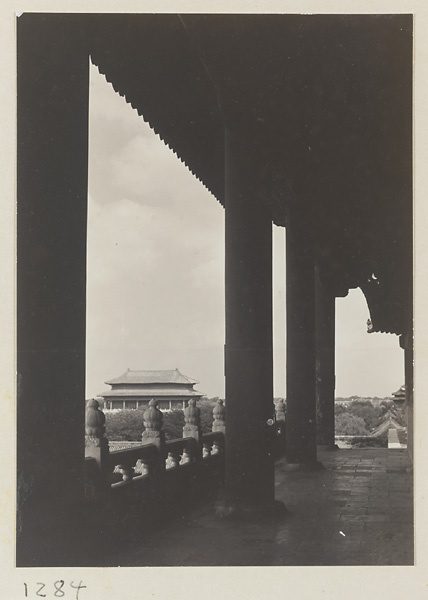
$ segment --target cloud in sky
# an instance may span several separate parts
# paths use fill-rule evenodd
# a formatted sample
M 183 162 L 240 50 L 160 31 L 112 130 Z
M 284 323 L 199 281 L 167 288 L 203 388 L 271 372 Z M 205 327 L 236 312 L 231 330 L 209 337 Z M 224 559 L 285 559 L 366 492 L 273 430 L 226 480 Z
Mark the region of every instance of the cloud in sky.
M 224 211 L 217 201 L 163 143 L 137 113 L 113 89 L 95 67 L 91 68 L 89 175 L 87 333 L 87 398 L 105 390 L 104 381 L 128 369 L 168 369 L 176 367 L 200 381 L 199 389 L 206 394 L 224 396 L 223 356 L 224 340 Z M 387 395 L 403 382 L 402 354 L 396 336 L 367 335 L 365 325 L 368 314 L 362 293 L 354 291 L 348 298 L 337 300 L 337 353 L 337 395 Z M 274 318 L 275 396 L 285 396 L 285 230 L 274 227 Z
M 127 368 L 179 368 L 185 373 L 202 381 L 201 390 L 210 394 L 223 393 L 224 297 L 224 246 L 223 241 L 224 211 L 216 200 L 158 138 L 142 120 L 92 67 L 91 72 L 90 153 L 88 247 L 87 395 L 92 396 L 102 391 L 104 380 L 118 375 Z

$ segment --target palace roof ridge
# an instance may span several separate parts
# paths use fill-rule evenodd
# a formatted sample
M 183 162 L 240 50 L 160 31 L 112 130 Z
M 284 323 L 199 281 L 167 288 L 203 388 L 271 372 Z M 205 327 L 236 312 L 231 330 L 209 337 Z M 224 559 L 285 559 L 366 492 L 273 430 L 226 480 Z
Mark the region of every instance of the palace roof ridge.
M 169 383 L 180 384 L 190 384 L 194 385 L 200 382 L 187 376 L 180 372 L 178 368 L 167 370 L 132 370 L 128 368 L 126 372 L 116 378 L 105 381 L 105 384 L 111 385 L 126 384 L 165 384 Z
M 144 398 L 148 399 L 166 397 L 176 398 L 184 397 L 188 398 L 193 397 L 197 399 L 203 397 L 205 394 L 193 389 L 180 389 L 152 388 L 136 387 L 131 389 L 115 389 L 98 393 L 97 398 L 101 397 L 104 398 L 126 398 L 131 399 Z

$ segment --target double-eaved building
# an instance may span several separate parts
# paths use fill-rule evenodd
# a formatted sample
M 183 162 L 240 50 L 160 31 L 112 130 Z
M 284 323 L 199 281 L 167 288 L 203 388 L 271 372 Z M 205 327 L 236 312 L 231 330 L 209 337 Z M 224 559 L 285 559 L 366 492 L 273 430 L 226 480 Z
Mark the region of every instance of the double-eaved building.
M 188 401 L 193 398 L 197 400 L 204 395 L 193 388 L 199 382 L 182 374 L 178 369 L 172 370 L 132 370 L 128 369 L 122 376 L 104 382 L 111 386 L 111 390 L 98 394 L 104 401 L 104 408 L 108 410 L 119 409 L 135 409 L 147 406 L 151 399 L 158 399 L 158 408 L 162 410 L 184 409 L 188 405 Z

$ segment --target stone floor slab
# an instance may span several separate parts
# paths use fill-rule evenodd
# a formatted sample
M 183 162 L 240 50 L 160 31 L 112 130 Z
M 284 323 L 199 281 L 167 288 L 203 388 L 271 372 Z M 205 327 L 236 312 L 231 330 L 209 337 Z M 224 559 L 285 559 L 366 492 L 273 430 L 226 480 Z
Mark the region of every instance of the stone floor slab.
M 326 468 L 316 473 L 298 473 L 285 471 L 285 458 L 276 464 L 276 496 L 287 504 L 288 515 L 281 520 L 261 519 L 255 522 L 233 521 L 216 517 L 212 506 L 208 506 L 160 533 L 152 533 L 136 547 L 115 558 L 121 566 L 264 566 L 409 565 L 413 564 L 413 545 L 412 476 L 405 450 L 368 449 L 344 450 L 336 452 L 319 452 L 319 458 Z

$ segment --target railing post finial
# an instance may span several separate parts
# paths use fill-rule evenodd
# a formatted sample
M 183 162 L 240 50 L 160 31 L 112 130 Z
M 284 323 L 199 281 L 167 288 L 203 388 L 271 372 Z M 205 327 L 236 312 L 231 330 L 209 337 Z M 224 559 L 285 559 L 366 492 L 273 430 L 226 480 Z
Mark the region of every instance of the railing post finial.
M 90 399 L 87 404 L 85 423 L 85 447 L 101 447 L 104 445 L 108 446 L 108 442 L 105 436 L 105 415 L 99 408 L 99 402 L 95 399 Z
M 108 445 L 108 441 L 105 435 L 105 415 L 99 408 L 99 402 L 95 399 L 90 399 L 87 404 L 85 419 L 85 457 L 95 459 L 97 463 L 100 473 L 102 487 L 107 482 L 108 476 L 109 449 Z
M 183 428 L 183 437 L 192 437 L 200 444 L 202 440 L 201 422 L 200 413 L 200 409 L 196 405 L 196 401 L 194 398 L 189 400 L 188 408 L 185 408 L 184 413 L 185 424 Z
M 279 400 L 279 401 L 276 406 L 276 421 L 284 421 L 285 423 L 286 417 L 286 408 L 285 403 L 283 399 Z
M 226 411 L 223 400 L 219 399 L 216 404 L 213 410 L 213 415 L 214 419 L 212 429 L 213 432 L 221 432 L 225 435 L 226 425 L 225 417 L 226 415 Z
M 165 433 L 162 428 L 163 422 L 163 415 L 160 409 L 157 409 L 158 401 L 154 399 L 151 399 L 147 408 L 143 414 L 144 425 L 145 429 L 142 434 L 142 444 L 146 445 L 149 444 L 155 445 L 158 449 L 158 463 L 163 469 L 165 461 Z

